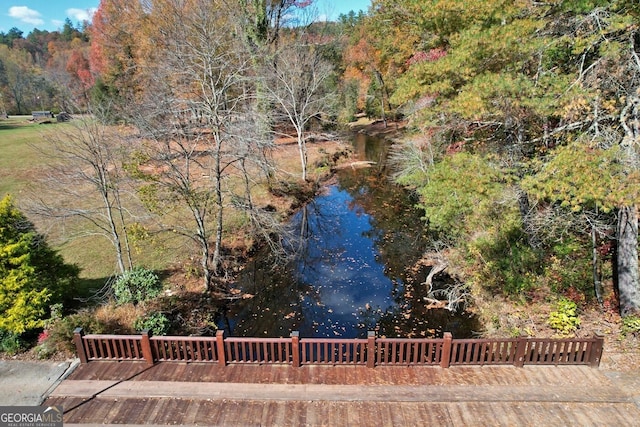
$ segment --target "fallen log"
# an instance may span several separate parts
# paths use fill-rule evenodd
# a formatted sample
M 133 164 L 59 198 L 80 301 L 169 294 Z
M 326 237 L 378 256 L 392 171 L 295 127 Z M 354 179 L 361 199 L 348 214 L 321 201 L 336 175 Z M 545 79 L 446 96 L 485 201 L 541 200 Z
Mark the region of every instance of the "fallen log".
M 372 167 L 372 166 L 377 164 L 376 162 L 370 161 L 354 161 L 356 162 L 347 163 L 339 165 L 333 167 L 333 170 L 342 170 L 351 168 L 352 169 L 359 169 Z

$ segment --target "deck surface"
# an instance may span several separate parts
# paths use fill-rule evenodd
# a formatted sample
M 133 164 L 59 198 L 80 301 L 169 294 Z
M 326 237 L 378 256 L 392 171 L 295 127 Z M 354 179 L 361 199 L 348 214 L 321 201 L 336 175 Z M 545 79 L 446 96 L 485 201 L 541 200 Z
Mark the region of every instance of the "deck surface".
M 298 368 L 276 365 L 232 365 L 224 367 L 207 363 L 159 363 L 150 367 L 140 362 L 91 362 L 80 366 L 56 388 L 44 404 L 64 406 L 64 425 L 114 424 L 143 425 L 274 426 L 360 426 L 448 425 L 537 426 L 640 426 L 640 408 L 637 404 L 637 395 L 621 388 L 600 370 L 578 366 L 542 367 L 454 367 L 447 369 L 436 367 L 378 367 L 374 369 L 358 366 L 305 366 Z

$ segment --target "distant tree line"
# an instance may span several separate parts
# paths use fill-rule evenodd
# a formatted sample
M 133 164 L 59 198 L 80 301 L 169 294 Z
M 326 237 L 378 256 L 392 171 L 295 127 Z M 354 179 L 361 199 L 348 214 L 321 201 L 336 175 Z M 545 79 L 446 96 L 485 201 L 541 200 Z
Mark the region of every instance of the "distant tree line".
M 90 90 L 94 83 L 93 77 L 89 65 L 89 36 L 87 27 L 88 23 L 84 23 L 79 29 L 67 18 L 61 30 L 52 32 L 35 29 L 25 37 L 23 32 L 17 28 L 13 28 L 6 32 L 0 32 L 0 112 L 11 114 L 29 114 L 32 110 L 71 111 L 86 111 L 90 95 Z

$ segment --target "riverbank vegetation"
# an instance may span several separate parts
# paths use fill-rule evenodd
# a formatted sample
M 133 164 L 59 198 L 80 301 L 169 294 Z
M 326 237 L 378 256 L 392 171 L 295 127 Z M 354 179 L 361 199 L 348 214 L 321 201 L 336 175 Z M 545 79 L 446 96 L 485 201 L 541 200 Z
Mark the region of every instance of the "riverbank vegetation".
M 32 138 L 46 155 L 23 166 L 21 179 L 2 175 L 2 192 L 23 191 L 16 197 L 35 223 L 50 234 L 70 261 L 82 266 L 87 285 L 108 282 L 102 291 L 111 291 L 109 276 L 126 274 L 141 266 L 161 272 L 167 289 L 150 301 L 115 303 L 52 320 L 51 336 L 66 337 L 78 324 L 94 332 L 133 330 L 134 325 L 160 328 L 160 332 L 209 333 L 214 327 L 210 308 L 215 300 L 249 297 L 233 287 L 233 277 L 256 248 L 267 245 L 275 252 L 282 251 L 283 221 L 310 195 L 335 163 L 349 151 L 334 138 L 341 126 L 362 116 L 377 120 L 375 127 L 386 133 L 401 121 L 403 132 L 393 132 L 396 181 L 415 192 L 433 243 L 425 249 L 424 264 L 454 279 L 456 292 L 445 294 L 443 304 L 464 294 L 483 320 L 485 335 L 588 334 L 613 331 L 615 340 L 639 334 L 640 280 L 638 269 L 638 204 L 640 200 L 640 7 L 629 1 L 573 0 L 551 3 L 449 0 L 445 1 L 374 0 L 366 13 L 343 15 L 334 23 L 319 22 L 314 2 L 277 1 L 221 2 L 155 0 L 145 3 L 102 0 L 93 21 L 78 29 L 68 21 L 62 32 L 4 33 L 0 39 L 0 108 L 11 114 L 25 113 L 43 104 L 74 113 L 76 120 L 44 129 L 46 146 Z M 16 136 L 27 125 L 4 122 L 2 132 Z M 16 163 L 27 157 L 15 152 Z M 15 147 L 28 147 L 16 138 Z
M 483 1 L 471 5 L 455 2 L 376 1 L 371 14 L 362 20 L 359 43 L 377 54 L 368 69 L 381 73 L 388 95 L 388 110 L 408 117 L 414 135 L 397 146 L 398 181 L 415 189 L 425 213 L 426 226 L 437 234 L 439 245 L 462 280 L 474 291 L 487 331 L 511 329 L 513 334 L 535 333 L 540 324 L 532 310 L 517 310 L 523 318 L 519 321 L 499 307 L 506 300 L 549 304 L 547 324 L 560 333 L 577 332 L 576 307 L 603 320 L 599 328 L 607 330 L 612 314 L 635 320 L 639 307 L 637 204 L 639 199 L 638 80 L 640 76 L 638 7 L 625 1 L 567 1 L 551 4 L 546 3 Z M 361 58 L 354 57 L 353 68 L 359 68 Z M 387 35 L 392 30 L 395 34 L 393 43 Z M 565 321 L 557 324 L 560 311 Z

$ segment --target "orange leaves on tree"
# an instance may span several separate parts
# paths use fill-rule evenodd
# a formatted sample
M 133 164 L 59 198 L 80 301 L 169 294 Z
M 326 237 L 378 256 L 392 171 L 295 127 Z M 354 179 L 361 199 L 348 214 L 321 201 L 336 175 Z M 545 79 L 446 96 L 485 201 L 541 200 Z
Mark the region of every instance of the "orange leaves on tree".
M 73 51 L 67 62 L 66 69 L 67 72 L 81 83 L 82 87 L 86 92 L 94 83 L 94 79 L 90 69 L 89 61 L 82 52 L 77 50 Z

